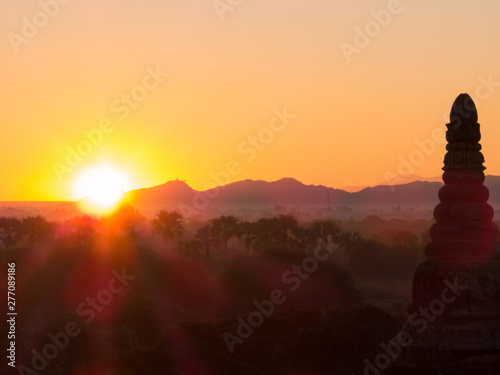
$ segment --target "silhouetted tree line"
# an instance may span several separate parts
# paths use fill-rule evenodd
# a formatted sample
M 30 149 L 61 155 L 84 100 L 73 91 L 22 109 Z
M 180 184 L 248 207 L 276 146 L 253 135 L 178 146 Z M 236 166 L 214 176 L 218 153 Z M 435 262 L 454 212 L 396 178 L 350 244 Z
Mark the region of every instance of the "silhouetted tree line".
M 174 240 L 178 240 L 175 246 L 180 254 L 192 257 L 205 256 L 208 260 L 216 249 L 227 255 L 229 241 L 234 240 L 244 247 L 246 254 L 265 254 L 277 252 L 285 256 L 287 252 L 291 254 L 305 255 L 317 246 L 319 239 L 334 244 L 343 255 L 343 265 L 350 273 L 367 276 L 404 277 L 411 273 L 416 265 L 418 255 L 421 251 L 422 244 L 413 232 L 400 230 L 384 231 L 373 239 L 362 238 L 358 233 L 341 230 L 333 220 L 317 220 L 302 226 L 294 215 L 279 215 L 273 218 L 262 218 L 256 221 L 241 220 L 231 215 L 224 215 L 209 221 L 197 229 L 192 239 L 183 239 L 184 229 L 182 222 L 182 215 L 177 212 L 160 211 L 153 223 L 156 232 L 162 236 L 171 248 Z
M 0 217 L 0 238 L 7 249 L 25 244 L 32 245 L 42 240 L 50 235 L 54 228 L 54 224 L 49 222 L 43 216 L 30 216 L 20 219 L 12 217 Z
M 254 221 L 241 220 L 232 215 L 222 215 L 194 228 L 186 228 L 183 217 L 179 212 L 162 210 L 156 213 L 156 217 L 149 221 L 130 205 L 124 204 L 114 213 L 99 219 L 86 216 L 77 217 L 58 224 L 50 222 L 41 216 L 31 216 L 21 219 L 10 217 L 0 217 L 0 239 L 7 249 L 22 246 L 34 245 L 49 238 L 69 247 L 83 247 L 91 244 L 97 233 L 109 233 L 126 236 L 135 241 L 140 241 L 152 233 L 160 237 L 164 243 L 162 252 L 189 258 L 203 258 L 210 260 L 214 253 L 223 258 L 232 255 L 230 250 L 239 249 L 248 254 L 260 255 L 274 253 L 278 253 L 285 257 L 287 253 L 302 256 L 310 253 L 317 246 L 320 239 L 336 246 L 338 251 L 342 256 L 342 266 L 352 274 L 371 276 L 396 277 L 405 276 L 413 271 L 422 243 L 412 232 L 399 230 L 386 230 L 369 239 L 362 238 L 357 232 L 342 231 L 334 220 L 317 220 L 307 224 L 300 224 L 294 215 L 284 214 L 271 218 L 264 218 Z
M 176 211 L 158 211 L 153 220 L 147 220 L 133 206 L 125 205 L 112 214 L 101 218 L 82 216 L 56 224 L 38 216 L 20 219 L 0 217 L 0 234 L 4 249 L 0 251 L 0 262 L 16 260 L 20 272 L 18 309 L 23 312 L 19 322 L 19 363 L 30 364 L 33 348 L 39 351 L 50 342 L 47 334 L 61 332 L 68 321 L 76 321 L 82 331 L 57 357 L 49 361 L 43 373 L 52 374 L 74 373 L 85 370 L 94 373 L 87 365 L 100 353 L 119 374 L 189 373 L 190 357 L 185 353 L 196 353 L 203 364 L 214 373 L 235 373 L 273 373 L 274 367 L 307 371 L 331 372 L 343 362 L 346 374 L 362 371 L 363 359 L 378 354 L 379 343 L 394 336 L 401 324 L 375 308 L 360 306 L 361 296 L 350 276 L 354 274 L 380 276 L 397 275 L 402 269 L 415 267 L 411 260 L 420 242 L 409 233 L 387 232 L 377 239 L 365 239 L 353 232 L 342 230 L 333 220 L 320 220 L 303 224 L 290 214 L 250 221 L 230 215 L 224 215 L 203 223 L 189 223 Z M 232 314 L 240 314 L 244 320 L 256 309 L 254 302 L 268 300 L 274 289 L 281 289 L 287 298 L 252 336 L 231 356 L 221 337 L 225 331 L 235 331 L 238 322 Z M 300 281 L 289 271 L 313 254 L 320 240 L 337 248 L 337 264 L 331 259 L 321 263 L 308 279 Z M 109 302 L 102 299 L 115 269 L 119 274 L 123 269 L 135 279 Z M 77 308 L 90 297 L 96 304 L 94 321 L 86 322 Z M 0 344 L 5 345 L 5 324 L 0 330 Z M 6 283 L 1 283 L 0 292 L 5 294 Z

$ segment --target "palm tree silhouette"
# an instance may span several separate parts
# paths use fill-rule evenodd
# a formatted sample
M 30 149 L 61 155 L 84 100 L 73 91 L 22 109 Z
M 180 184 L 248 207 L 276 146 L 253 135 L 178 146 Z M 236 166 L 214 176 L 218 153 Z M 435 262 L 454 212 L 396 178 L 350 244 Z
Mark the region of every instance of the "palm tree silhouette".
M 225 216 L 224 215 L 211 221 L 211 230 L 212 238 L 217 242 L 223 245 L 223 250 L 225 254 L 227 250 L 227 244 L 230 239 L 238 234 L 239 228 L 239 224 L 237 218 L 231 215 Z
M 257 227 L 255 222 L 244 221 L 240 223 L 238 233 L 238 238 L 243 240 L 247 254 L 251 252 L 250 251 L 255 244 L 258 238 L 257 231 Z
M 319 240 L 326 241 L 327 243 L 338 242 L 338 239 L 342 232 L 337 225 L 333 220 L 315 220 L 307 230 L 306 241 L 308 245 L 313 246 L 317 244 Z
M 301 241 L 302 233 L 296 217 L 288 214 L 272 218 L 261 218 L 247 227 L 250 231 L 246 235 L 252 246 L 260 251 L 266 251 L 279 248 L 282 249 L 293 250 L 295 251 L 302 248 Z
M 157 218 L 152 221 L 153 230 L 161 236 L 165 241 L 165 245 L 168 252 L 171 249 L 173 240 L 181 237 L 184 232 L 184 228 L 182 222 L 183 215 L 176 211 L 170 212 L 162 210 L 156 214 Z
M 337 240 L 340 246 L 344 248 L 344 263 L 345 269 L 349 271 L 351 267 L 352 261 L 352 251 L 355 245 L 361 238 L 357 232 L 354 233 L 346 231 L 343 231 L 338 235 Z
M 302 236 L 301 228 L 296 217 L 290 214 L 283 214 L 278 216 L 277 221 L 278 226 L 277 231 L 279 236 L 278 240 L 282 247 L 293 250 L 300 250 L 301 245 L 300 240 Z
M 200 241 L 201 245 L 205 250 L 206 259 L 210 261 L 210 255 L 211 257 L 210 250 L 212 245 L 213 239 L 211 233 L 211 229 L 210 224 L 206 224 L 201 227 L 197 229 L 195 236 L 196 240 Z
M 71 227 L 74 228 L 73 240 L 76 245 L 80 247 L 90 245 L 93 237 L 95 234 L 97 226 L 97 220 L 89 216 L 83 216 L 81 217 L 76 217 L 72 220 L 70 222 Z
M 50 233 L 52 228 L 52 224 L 46 220 L 43 216 L 38 215 L 36 216 L 29 216 L 22 219 L 22 230 L 27 237 L 29 245 L 32 245 L 46 238 Z
M 120 233 L 124 233 L 134 240 L 138 239 L 141 230 L 141 226 L 145 220 L 145 217 L 140 213 L 138 209 L 128 202 L 124 202 L 111 214 L 103 218 L 104 225 L 110 230 Z
M 12 217 L 0 217 L 0 240 L 2 240 L 6 248 L 9 249 L 16 245 L 16 244 L 22 240 L 23 234 L 22 227 L 22 223 L 19 219 Z

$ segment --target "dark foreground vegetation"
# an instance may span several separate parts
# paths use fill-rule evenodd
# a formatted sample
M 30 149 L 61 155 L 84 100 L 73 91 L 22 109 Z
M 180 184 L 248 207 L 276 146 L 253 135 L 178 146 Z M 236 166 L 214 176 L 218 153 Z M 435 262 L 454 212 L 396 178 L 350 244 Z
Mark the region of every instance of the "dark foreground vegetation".
M 0 293 L 7 296 L 7 270 L 14 262 L 16 273 L 16 369 L 12 373 L 33 374 L 363 374 L 365 359 L 374 358 L 381 350 L 380 344 L 395 336 L 403 320 L 364 303 L 365 294 L 354 281 L 358 276 L 395 280 L 409 275 L 414 268 L 420 244 L 416 236 L 406 232 L 384 233 L 384 242 L 362 238 L 358 234 L 340 230 L 336 223 L 326 220 L 300 224 L 293 216 L 286 215 L 249 222 L 239 220 L 232 216 L 222 216 L 206 223 L 185 222 L 179 213 L 161 211 L 153 221 L 145 220 L 133 207 L 125 206 L 114 214 L 100 219 L 81 217 L 62 223 L 50 223 L 40 216 L 21 219 L 0 218 L 0 231 L 3 247 L 0 251 L 1 282 Z M 0 340 L 2 350 L 10 345 L 6 326 L 2 325 Z

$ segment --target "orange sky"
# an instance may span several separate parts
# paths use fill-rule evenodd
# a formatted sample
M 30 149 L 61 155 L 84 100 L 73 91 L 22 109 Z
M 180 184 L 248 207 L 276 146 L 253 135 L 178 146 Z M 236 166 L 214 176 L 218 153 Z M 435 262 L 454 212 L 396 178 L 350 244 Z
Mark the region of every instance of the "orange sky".
M 498 47 L 500 3 L 493 0 L 477 2 L 438 1 L 398 1 L 252 0 L 233 7 L 227 0 L 154 1 L 128 2 L 113 0 L 45 0 L 26 2 L 7 0 L 0 3 L 1 58 L 0 63 L 1 100 L 0 121 L 2 125 L 0 200 L 61 200 L 75 198 L 71 187 L 81 170 L 107 162 L 128 173 L 132 188 L 156 185 L 176 177 L 201 190 L 230 164 L 232 182 L 246 178 L 272 180 L 292 176 L 306 183 L 333 186 L 376 184 L 400 170 L 403 159 L 409 163 L 413 175 L 432 176 L 439 175 L 445 149 L 439 129 L 445 129 L 445 117 L 458 93 L 467 92 L 473 95 L 479 111 L 487 173 L 500 175 L 500 148 L 494 144 L 500 137 L 500 52 Z M 79 149 L 85 154 L 72 159 L 74 167 L 67 165 L 68 149 Z M 416 142 L 431 138 L 425 153 L 420 152 Z M 94 144 L 88 143 L 83 131 L 93 135 Z M 289 113 L 281 121 L 275 113 Z M 359 29 L 372 35 L 359 37 Z

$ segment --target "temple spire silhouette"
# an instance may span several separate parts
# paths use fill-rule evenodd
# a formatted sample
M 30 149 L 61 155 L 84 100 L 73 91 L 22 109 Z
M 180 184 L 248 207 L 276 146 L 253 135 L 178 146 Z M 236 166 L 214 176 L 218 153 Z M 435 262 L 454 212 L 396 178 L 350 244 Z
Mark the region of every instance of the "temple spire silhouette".
M 425 248 L 426 261 L 417 266 L 413 280 L 413 299 L 408 308 L 409 318 L 402 330 L 391 343 L 395 349 L 399 345 L 401 351 L 387 373 L 400 375 L 411 374 L 439 375 L 452 374 L 498 374 L 500 366 L 500 267 L 496 256 L 496 243 L 499 231 L 496 225 L 492 222 L 494 211 L 488 203 L 489 191 L 484 185 L 484 158 L 481 152 L 481 137 L 476 106 L 468 94 L 460 94 L 453 104 L 446 134 L 447 143 L 443 171 L 444 186 L 439 191 L 440 203 L 435 207 L 434 214 L 435 222 L 430 229 L 431 242 Z M 410 337 L 401 346 L 401 335 Z
M 495 252 L 498 229 L 492 221 L 494 213 L 493 209 L 487 202 L 489 195 L 488 189 L 483 185 L 485 178 L 484 171 L 484 158 L 481 152 L 481 146 L 479 142 L 481 137 L 477 111 L 472 98 L 466 94 L 460 94 L 454 102 L 450 115 L 450 123 L 446 125 L 447 152 L 444 159 L 443 176 L 444 185 L 439 192 L 440 203 L 435 207 L 434 216 L 436 222 L 430 229 L 431 242 L 425 247 L 426 255 L 429 260 L 462 262 L 464 266 L 474 260 L 487 262 L 492 258 Z

